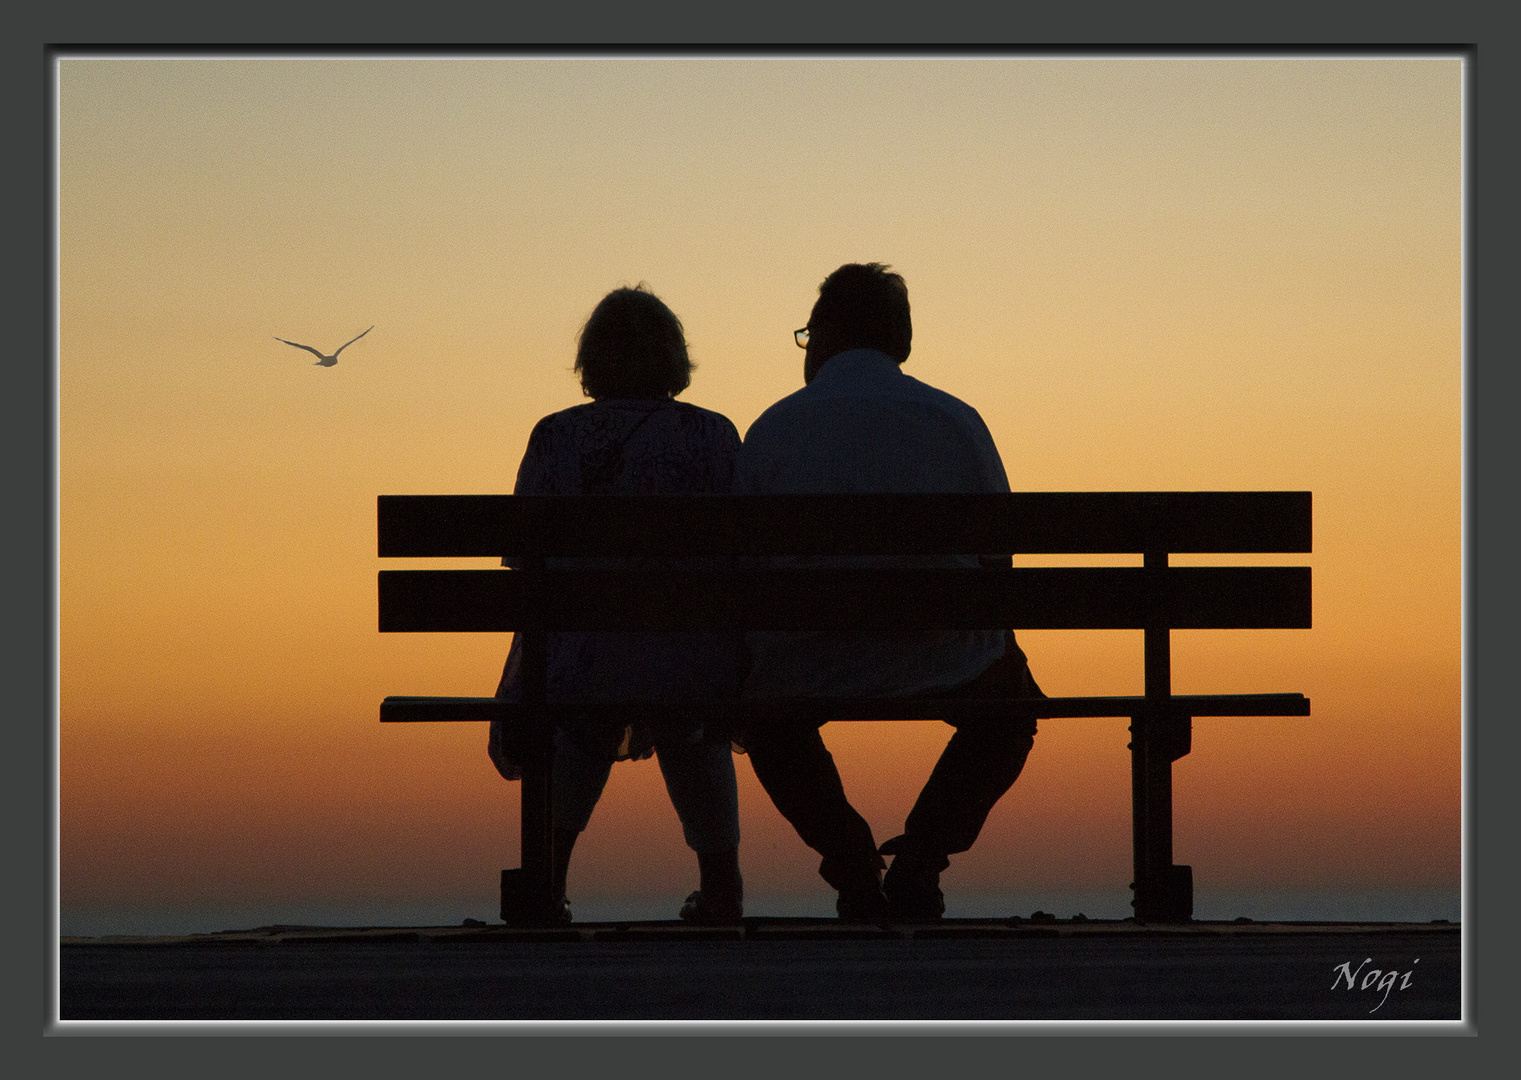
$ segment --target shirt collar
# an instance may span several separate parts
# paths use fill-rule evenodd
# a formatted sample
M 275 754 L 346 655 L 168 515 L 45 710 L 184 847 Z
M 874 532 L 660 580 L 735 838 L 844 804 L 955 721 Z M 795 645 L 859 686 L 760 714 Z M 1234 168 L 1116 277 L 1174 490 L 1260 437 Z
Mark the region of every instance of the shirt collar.
M 857 348 L 838 353 L 826 361 L 816 373 L 810 386 L 827 385 L 901 375 L 901 366 L 892 357 L 878 350 L 866 348 Z

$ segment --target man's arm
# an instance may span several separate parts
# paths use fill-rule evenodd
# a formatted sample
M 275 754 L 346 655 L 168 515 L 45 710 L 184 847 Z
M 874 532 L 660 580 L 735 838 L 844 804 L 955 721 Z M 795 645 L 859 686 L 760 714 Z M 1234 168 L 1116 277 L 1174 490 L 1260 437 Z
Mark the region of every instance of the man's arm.
M 1010 489 L 1005 470 L 995 443 L 985 423 L 975 409 L 967 406 L 972 422 L 974 444 L 977 448 L 986 491 L 993 493 L 1008 493 Z M 1008 554 L 992 555 L 985 554 L 977 556 L 982 569 L 1011 569 L 1013 564 L 1012 555 Z

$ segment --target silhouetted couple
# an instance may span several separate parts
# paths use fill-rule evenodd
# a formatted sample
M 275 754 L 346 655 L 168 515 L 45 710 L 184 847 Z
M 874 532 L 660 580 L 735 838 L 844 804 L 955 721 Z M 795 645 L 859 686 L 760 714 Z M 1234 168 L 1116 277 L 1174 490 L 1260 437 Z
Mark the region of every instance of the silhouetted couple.
M 804 387 L 765 410 L 741 441 L 733 424 L 721 415 L 673 400 L 689 385 L 691 369 L 681 321 L 644 287 L 614 290 L 599 303 L 581 332 L 575 368 L 590 402 L 543 418 L 531 435 L 514 490 L 519 494 L 1007 492 L 1007 479 L 992 437 L 974 408 L 901 372 L 913 335 L 903 277 L 875 263 L 844 265 L 824 279 L 806 326 L 793 335 L 804 351 Z M 569 724 L 556 730 L 552 799 L 557 888 L 562 898 L 571 849 L 587 822 L 615 761 L 656 755 L 687 843 L 698 855 L 701 882 L 681 910 L 683 920 L 730 923 L 742 916 L 738 807 L 730 739 L 745 747 L 760 784 L 805 842 L 822 856 L 820 873 L 837 891 L 841 919 L 872 922 L 933 920 L 945 911 L 939 879 L 951 856 L 969 849 L 996 802 L 1014 783 L 1032 746 L 1035 722 L 1009 717 L 960 722 L 906 820 L 902 834 L 877 847 L 868 824 L 850 804 L 816 722 L 773 720 L 733 733 L 675 721 L 648 726 Z M 549 694 L 562 699 L 757 697 L 952 695 L 1041 696 L 1011 631 L 990 630 L 861 635 L 810 633 L 691 634 L 563 633 L 548 635 Z M 504 776 L 518 778 L 510 734 L 493 724 L 490 755 Z M 515 640 L 497 694 L 518 693 L 519 648 Z M 941 559 L 946 566 L 978 566 L 977 555 Z M 828 565 L 829 559 L 787 559 L 788 564 Z

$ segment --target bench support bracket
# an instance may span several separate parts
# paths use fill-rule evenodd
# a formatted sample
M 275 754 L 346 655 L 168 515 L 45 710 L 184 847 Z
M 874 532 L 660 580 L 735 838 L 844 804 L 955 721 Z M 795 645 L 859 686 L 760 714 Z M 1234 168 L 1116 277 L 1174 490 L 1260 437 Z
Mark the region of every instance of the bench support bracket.
M 1146 708 L 1132 718 L 1131 731 L 1134 898 L 1132 902 L 1136 919 L 1141 922 L 1184 922 L 1192 919 L 1193 895 L 1191 866 L 1173 864 L 1172 795 L 1172 763 L 1191 751 L 1191 717 L 1172 704 L 1170 674 L 1170 630 L 1163 626 L 1144 630 Z M 1168 554 L 1155 552 L 1145 554 L 1145 568 L 1160 571 L 1166 569 Z
M 556 895 L 552 796 L 553 733 L 547 710 L 547 634 L 541 629 L 522 630 L 522 699 L 527 708 L 524 729 L 524 749 L 521 785 L 520 867 L 502 872 L 500 915 L 504 922 L 517 925 L 540 925 L 558 921 L 562 898 Z M 533 571 L 543 569 L 543 559 L 530 559 L 523 571 L 539 578 Z
M 1189 752 L 1191 717 L 1162 709 L 1132 718 L 1131 731 L 1133 821 L 1134 913 L 1139 922 L 1183 922 L 1192 919 L 1192 867 L 1173 864 L 1171 762 Z

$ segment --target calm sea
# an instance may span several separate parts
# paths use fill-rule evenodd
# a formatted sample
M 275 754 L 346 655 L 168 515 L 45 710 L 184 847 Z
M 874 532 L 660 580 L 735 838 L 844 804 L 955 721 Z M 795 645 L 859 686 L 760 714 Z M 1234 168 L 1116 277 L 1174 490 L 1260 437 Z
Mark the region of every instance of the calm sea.
M 339 927 L 461 925 L 465 919 L 498 922 L 496 897 L 489 895 L 453 899 L 401 902 L 319 901 L 232 905 L 125 907 L 106 909 L 62 909 L 58 916 L 62 936 L 155 935 L 203 933 L 281 925 Z M 1195 919 L 1226 920 L 1243 917 L 1260 921 L 1459 922 L 1462 914 L 1460 893 L 1455 889 L 1307 889 L 1268 891 L 1199 890 L 1195 898 Z M 1130 914 L 1128 889 L 1082 892 L 950 893 L 947 898 L 947 917 L 1003 918 L 1043 911 L 1064 919 L 1079 914 L 1096 919 L 1122 919 Z M 633 896 L 571 896 L 575 920 L 591 922 L 674 919 L 685 893 Z M 833 894 L 823 887 L 806 893 L 747 895 L 746 914 L 762 916 L 833 917 Z

